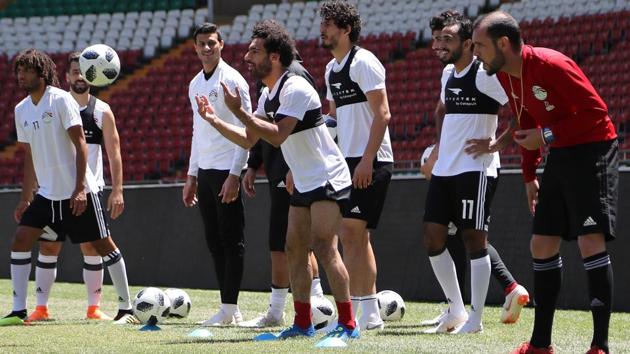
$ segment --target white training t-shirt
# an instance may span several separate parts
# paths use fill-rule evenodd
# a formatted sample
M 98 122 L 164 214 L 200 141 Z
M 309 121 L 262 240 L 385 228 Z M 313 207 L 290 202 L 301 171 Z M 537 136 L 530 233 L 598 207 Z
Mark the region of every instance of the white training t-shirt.
M 97 184 L 101 190 L 105 185 L 103 167 L 102 144 L 93 144 L 87 143 L 88 151 L 88 164 L 96 179 Z M 94 111 L 94 120 L 99 129 L 103 130 L 103 116 L 104 112 L 110 110 L 109 105 L 96 97 L 96 101 Z M 85 110 L 88 106 L 79 107 L 81 112 Z
M 246 167 L 248 151 L 227 139 L 201 117 L 197 111 L 196 95 L 205 96 L 213 107 L 217 116 L 224 121 L 240 127 L 244 126 L 225 104 L 223 89 L 220 83 L 224 81 L 233 93 L 238 85 L 243 108 L 250 113 L 252 109 L 249 93 L 249 86 L 241 74 L 226 63 L 221 59 L 214 72 L 208 80 L 205 79 L 203 70 L 192 79 L 189 86 L 189 97 L 193 113 L 193 132 L 189 164 L 188 175 L 197 176 L 198 168 L 205 169 L 230 170 L 230 174 L 240 176 L 241 171 Z
M 374 114 L 367 101 L 363 102 L 336 107 L 337 131 L 337 140 L 341 151 L 346 158 L 363 156 L 368 143 L 371 128 L 374 118 Z M 365 95 L 371 91 L 385 88 L 385 69 L 376 56 L 369 51 L 361 48 L 356 53 L 350 66 L 349 74 L 351 80 L 357 83 Z M 380 147 L 377 153 L 377 160 L 381 162 L 394 162 L 389 132 L 387 127 Z M 331 70 L 335 72 L 340 72 L 345 65 L 350 53 L 349 51 L 340 64 L 334 58 L 327 64 L 325 76 L 328 100 L 334 101 L 328 78 Z
M 38 194 L 50 200 L 63 200 L 71 198 L 76 182 L 76 151 L 67 131 L 72 126 L 82 126 L 78 105 L 72 96 L 67 92 L 55 87 L 47 86 L 44 94 L 38 104 L 34 105 L 29 95 L 15 107 L 15 121 L 18 141 L 30 145 L 37 181 L 39 186 Z M 86 192 L 98 192 L 98 187 L 94 176 L 88 166 L 86 170 Z
M 495 139 L 498 121 L 498 116 L 494 114 L 446 114 L 442 124 L 438 159 L 433 169 L 433 174 L 439 176 L 450 176 L 473 171 L 485 171 L 488 177 L 497 177 L 497 170 L 500 166 L 500 160 L 498 152 L 481 156 L 475 159 L 463 150 L 467 146 L 466 141 L 470 139 L 485 139 L 490 138 Z M 476 86 L 478 90 L 496 101 L 502 106 L 509 100 L 495 75 L 488 76 L 480 64 L 476 77 Z M 442 77 L 441 102 L 445 103 L 445 89 L 447 81 L 455 68 L 453 64 L 449 64 L 443 70 Z M 454 76 L 460 78 L 466 76 L 474 61 L 459 73 L 455 72 Z
M 328 181 L 335 191 L 351 186 L 351 177 L 347 164 L 341 152 L 329 133 L 325 124 L 321 124 L 312 128 L 293 133 L 281 144 L 282 153 L 293 175 L 295 187 L 301 194 L 326 185 Z M 280 106 L 275 115 L 282 114 L 302 121 L 307 111 L 322 108 L 318 93 L 302 76 L 291 76 L 285 82 L 279 93 Z M 257 117 L 266 117 L 264 105 L 268 97 L 273 98 L 278 94 L 278 86 L 282 80 L 281 76 L 269 93 L 269 88 L 265 87 L 260 97 L 256 113 Z

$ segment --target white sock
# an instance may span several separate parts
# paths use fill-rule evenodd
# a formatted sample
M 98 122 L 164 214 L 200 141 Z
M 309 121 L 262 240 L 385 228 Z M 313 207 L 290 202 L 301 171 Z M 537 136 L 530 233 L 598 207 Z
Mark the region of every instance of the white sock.
M 51 289 L 56 277 L 57 271 L 57 256 L 47 256 L 40 253 L 38 256 L 36 267 L 35 281 L 36 289 L 36 300 L 37 306 L 47 306 Z
M 15 252 L 11 251 L 11 263 L 10 270 L 13 288 L 13 311 L 20 311 L 26 309 L 26 301 L 28 284 L 31 268 L 31 252 Z
M 447 299 L 451 313 L 456 315 L 465 313 L 465 309 L 458 284 L 456 271 L 454 263 L 448 250 L 446 248 L 442 253 L 436 256 L 429 257 L 435 275 L 438 280 L 443 291 Z
M 281 318 L 284 311 L 287 299 L 289 288 L 277 288 L 271 287 L 271 295 L 270 299 L 269 312 L 274 318 L 279 319 Z
M 482 315 L 485 303 L 491 271 L 490 257 L 487 254 L 483 257 L 470 260 L 471 268 L 471 311 L 469 315 L 469 322 L 476 321 L 475 323 L 481 323 Z
M 361 316 L 362 322 L 367 323 L 377 324 L 382 322 L 378 305 L 378 301 L 375 293 L 371 295 L 363 296 L 361 299 L 360 303 L 362 315 Z
M 221 310 L 229 316 L 234 316 L 238 309 L 238 306 L 235 304 L 226 304 L 222 303 L 221 306 Z
M 119 309 L 122 310 L 129 310 L 132 308 L 130 300 L 128 283 L 125 264 L 124 260 L 119 250 L 117 249 L 102 258 L 107 267 L 114 286 L 118 295 Z
M 102 258 L 99 256 L 84 256 L 83 275 L 84 282 L 86 286 L 88 302 L 88 306 L 100 306 L 103 281 L 103 275 L 104 275 Z
M 314 278 L 312 281 L 311 285 L 311 289 L 310 296 L 322 296 L 323 294 L 323 290 L 321 286 L 321 282 L 320 278 Z
M 351 303 L 352 307 L 353 317 L 355 320 L 358 318 L 357 316 L 359 309 L 361 303 L 362 297 L 358 296 L 351 296 Z

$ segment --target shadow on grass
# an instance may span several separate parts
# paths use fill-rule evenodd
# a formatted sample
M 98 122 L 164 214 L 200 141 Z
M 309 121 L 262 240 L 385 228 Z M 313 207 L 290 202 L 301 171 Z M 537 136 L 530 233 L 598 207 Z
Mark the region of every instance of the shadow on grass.
M 422 326 L 418 324 L 412 324 L 398 324 L 394 325 L 386 324 L 385 326 L 385 330 L 392 329 L 409 329 L 426 328 L 430 328 L 430 326 Z
M 418 335 L 422 336 L 426 335 L 427 336 L 432 336 L 441 335 L 443 334 L 439 334 L 431 333 L 433 334 L 425 333 L 422 331 L 403 331 L 405 332 L 383 330 L 377 333 L 378 336 L 418 336 Z M 448 335 L 448 333 L 447 333 L 443 335 Z
M 161 342 L 161 344 L 172 345 L 183 345 L 195 343 L 234 343 L 239 344 L 237 343 L 253 342 L 253 340 L 244 338 L 240 339 L 216 339 L 209 338 L 205 339 L 186 339 L 169 341 Z

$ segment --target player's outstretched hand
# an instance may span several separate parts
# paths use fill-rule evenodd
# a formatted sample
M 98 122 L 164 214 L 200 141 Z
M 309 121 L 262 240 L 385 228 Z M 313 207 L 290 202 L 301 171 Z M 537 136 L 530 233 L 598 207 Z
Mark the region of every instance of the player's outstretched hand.
M 216 116 L 213 108 L 206 97 L 197 95 L 195 98 L 198 108 L 198 112 L 201 117 L 210 123 L 219 118 Z
M 233 94 L 225 82 L 221 81 L 221 85 L 223 89 L 224 95 L 224 100 L 227 107 L 233 112 L 238 111 L 241 107 L 241 99 L 238 84 L 235 88 L 235 92 Z
M 248 168 L 246 172 L 243 177 L 242 184 L 243 189 L 246 195 L 251 198 L 254 198 L 256 194 L 254 184 L 256 176 L 256 170 L 253 168 Z
M 354 188 L 360 189 L 364 189 L 369 187 L 372 182 L 372 177 L 373 171 L 372 162 L 366 159 L 362 159 L 357 165 L 354 171 L 354 176 L 353 174 L 352 180 Z
M 29 206 L 31 202 L 24 200 L 20 200 L 14 211 L 14 218 L 17 223 L 19 223 L 24 212 Z
M 491 154 L 498 151 L 498 146 L 494 143 L 490 137 L 486 139 L 470 139 L 466 141 L 467 146 L 465 148 L 465 152 L 470 155 L 472 155 L 474 159 L 485 154 Z
M 72 211 L 72 215 L 78 216 L 82 214 L 85 210 L 87 205 L 87 198 L 84 190 L 82 189 L 80 190 L 75 190 L 72 195 L 69 202 L 69 206 Z
M 542 137 L 541 128 L 533 128 L 535 129 L 518 130 L 514 132 L 514 141 L 525 148 L 529 150 L 535 150 L 539 148 L 545 144 Z
M 124 209 L 124 200 L 123 196 L 122 191 L 112 191 L 108 199 L 107 207 L 107 211 L 111 211 L 111 218 L 114 219 L 121 215 Z

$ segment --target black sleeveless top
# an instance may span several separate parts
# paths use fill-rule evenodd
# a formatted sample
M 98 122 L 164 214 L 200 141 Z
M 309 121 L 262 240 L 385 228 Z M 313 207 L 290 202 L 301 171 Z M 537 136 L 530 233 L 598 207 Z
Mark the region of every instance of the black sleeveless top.
M 477 73 L 481 64 L 480 60 L 475 60 L 466 74 L 459 78 L 455 77 L 455 72 L 454 68 L 447 82 L 445 88 L 445 102 L 446 114 L 497 114 L 500 107 L 500 103 L 484 93 L 478 90 L 476 86 L 476 81 Z
M 330 70 L 328 81 L 330 90 L 337 108 L 347 105 L 359 103 L 368 101 L 364 93 L 356 82 L 352 81 L 350 77 L 350 67 L 353 59 L 356 53 L 360 48 L 358 46 L 354 46 L 351 50 L 344 66 L 338 73 L 333 70 Z
M 101 128 L 99 128 L 95 120 L 94 114 L 96 101 L 96 96 L 90 96 L 87 107 L 82 111 L 80 113 L 81 118 L 87 145 L 88 144 L 96 144 L 101 145 L 103 142 L 103 133 Z

